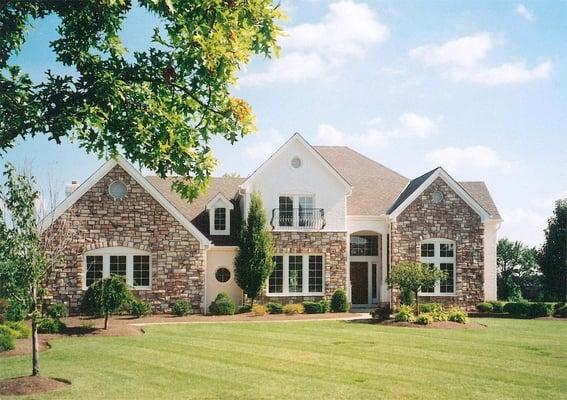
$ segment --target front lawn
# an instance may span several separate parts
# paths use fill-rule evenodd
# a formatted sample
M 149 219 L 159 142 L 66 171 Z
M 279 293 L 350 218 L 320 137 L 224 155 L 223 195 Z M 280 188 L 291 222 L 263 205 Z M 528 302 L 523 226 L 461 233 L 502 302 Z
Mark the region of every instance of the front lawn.
M 232 398 L 254 399 L 259 398 L 354 398 L 358 399 L 491 398 L 560 399 L 567 393 L 567 323 L 562 321 L 495 319 L 474 319 L 489 326 L 485 329 L 454 329 L 450 330 L 403 328 L 338 321 L 308 322 L 168 325 L 145 327 L 146 335 L 125 337 L 89 337 L 54 340 L 52 349 L 41 354 L 43 375 L 68 379 L 73 386 L 38 397 L 44 399 L 92 399 L 125 398 L 131 399 Z M 0 358 L 0 379 L 28 374 L 30 369 L 29 357 Z

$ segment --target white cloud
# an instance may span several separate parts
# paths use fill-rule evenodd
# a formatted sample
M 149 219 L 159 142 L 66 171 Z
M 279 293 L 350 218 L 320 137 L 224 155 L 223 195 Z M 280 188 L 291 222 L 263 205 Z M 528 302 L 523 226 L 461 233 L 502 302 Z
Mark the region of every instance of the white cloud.
M 389 34 L 388 27 L 381 23 L 367 4 L 348 1 L 339 1 L 329 5 L 329 10 L 319 23 L 307 23 L 294 26 L 286 30 L 286 36 L 281 39 L 282 57 L 271 61 L 267 69 L 263 72 L 249 73 L 241 77 L 240 81 L 242 85 L 258 85 L 276 82 L 297 82 L 315 78 L 326 79 L 332 78 L 346 62 L 354 58 L 359 59 L 363 58 L 371 46 L 384 42 Z
M 374 127 L 367 129 L 363 134 L 349 134 L 344 132 L 329 124 L 320 124 L 317 136 L 317 143 L 323 145 L 346 145 L 358 148 L 378 147 L 379 148 L 387 147 L 392 141 L 410 137 L 423 138 L 429 136 L 434 132 L 435 124 L 430 118 L 413 113 L 404 113 L 399 118 L 399 122 L 397 126 L 389 129 L 378 128 Z M 373 122 L 381 122 L 373 118 Z
M 542 244 L 544 237 L 544 230 L 547 224 L 547 218 L 551 215 L 538 210 L 520 207 L 512 207 L 508 208 L 504 207 L 500 209 L 500 214 L 504 220 L 498 233 L 499 237 L 506 237 L 512 240 L 518 240 L 526 244 L 534 246 Z
M 409 55 L 426 66 L 435 66 L 441 68 L 444 74 L 455 81 L 465 81 L 492 86 L 508 84 L 518 84 L 540 79 L 545 79 L 549 77 L 553 64 L 549 61 L 543 62 L 531 68 L 527 66 L 525 62 L 507 63 L 496 66 L 486 66 L 484 62 L 488 54 L 495 46 L 494 40 L 489 32 L 482 32 L 474 35 L 459 38 L 440 45 L 428 44 L 410 50 Z
M 426 154 L 425 158 L 436 165 L 440 165 L 452 173 L 460 172 L 464 169 L 485 169 L 496 170 L 500 172 L 506 173 L 510 171 L 513 163 L 511 161 L 501 158 L 493 148 L 482 146 L 473 146 L 464 148 L 450 147 L 435 150 Z
M 528 9 L 522 4 L 518 4 L 515 9 L 516 14 L 520 16 L 526 20 L 531 22 L 531 21 L 535 20 L 535 15 Z
M 284 143 L 285 139 L 277 130 L 270 130 L 258 137 L 261 139 L 255 141 L 255 143 L 251 143 L 246 145 L 246 153 L 250 158 L 254 160 L 265 161 Z

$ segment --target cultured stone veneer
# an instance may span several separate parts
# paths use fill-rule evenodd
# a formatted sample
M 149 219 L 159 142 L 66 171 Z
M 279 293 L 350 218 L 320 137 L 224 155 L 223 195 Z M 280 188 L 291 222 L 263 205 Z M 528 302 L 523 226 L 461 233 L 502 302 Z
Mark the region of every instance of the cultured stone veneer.
M 265 301 L 272 301 L 286 304 L 292 302 L 298 302 L 310 300 L 318 300 L 322 298 L 330 299 L 335 290 L 339 288 L 346 290 L 347 276 L 347 232 L 308 232 L 286 231 L 272 231 L 274 254 L 322 254 L 324 258 L 324 266 L 325 270 L 324 279 L 324 296 L 287 296 L 283 297 L 263 295 L 262 298 Z
M 195 311 L 200 310 L 202 298 L 204 294 L 205 270 L 204 250 L 200 249 L 200 242 L 194 237 L 140 185 L 127 173 L 118 164 L 78 200 L 61 218 L 67 218 L 70 222 L 72 230 L 72 241 L 67 249 L 64 265 L 54 271 L 49 290 L 52 301 L 63 302 L 69 306 L 72 312 L 77 312 L 83 295 L 84 263 L 84 253 L 90 250 L 107 247 L 127 247 L 151 252 L 151 289 L 133 291 L 139 298 L 152 302 L 155 311 L 167 311 L 173 302 L 179 299 L 189 301 Z M 107 193 L 108 186 L 115 180 L 123 181 L 128 186 L 128 195 L 124 200 L 115 201 Z M 45 234 L 50 234 L 49 228 Z
M 456 296 L 420 296 L 420 302 L 442 302 L 448 304 L 453 304 L 470 309 L 484 299 L 483 287 L 484 277 L 484 271 L 483 236 L 484 228 L 479 215 L 464 202 L 442 179 L 438 178 L 413 202 L 400 214 L 392 225 L 392 266 L 401 261 L 420 261 L 420 241 L 432 238 L 444 238 L 454 240 L 456 244 Z M 431 194 L 435 191 L 440 191 L 444 196 L 443 203 L 435 204 L 431 199 Z M 398 295 L 394 290 L 393 301 L 396 305 Z

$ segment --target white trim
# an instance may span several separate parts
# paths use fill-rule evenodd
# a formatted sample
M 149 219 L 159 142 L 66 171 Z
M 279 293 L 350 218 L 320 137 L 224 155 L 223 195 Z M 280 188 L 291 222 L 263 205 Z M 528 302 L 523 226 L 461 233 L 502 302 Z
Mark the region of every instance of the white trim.
M 432 175 L 424 182 L 407 198 L 395 209 L 390 214 L 390 218 L 394 220 L 415 200 L 438 178 L 440 178 L 480 216 L 483 223 L 488 219 L 490 219 L 490 214 L 473 198 L 469 195 L 467 191 L 444 170 L 439 166 Z
M 314 155 L 316 159 L 320 161 L 334 177 L 342 183 L 345 188 L 345 193 L 347 196 L 351 194 L 352 190 L 352 186 L 343 176 L 339 174 L 337 170 L 298 133 L 296 132 L 263 163 L 240 185 L 240 188 L 245 190 L 249 189 L 251 181 L 266 168 L 278 153 L 279 153 L 296 141 L 302 144 Z
M 210 242 L 192 223 L 147 180 L 141 174 L 136 168 L 123 157 L 119 155 L 115 159 L 111 159 L 104 164 L 48 215 L 39 223 L 41 232 L 43 232 L 56 220 L 78 201 L 80 198 L 117 165 L 121 167 L 139 184 L 188 231 L 199 241 L 202 247 L 210 246 Z
M 225 207 L 231 210 L 235 209 L 233 204 L 223 193 L 219 192 L 207 203 L 206 208 L 209 211 L 212 207 L 213 209 L 215 205 L 218 201 L 222 201 L 225 205 Z
M 87 256 L 103 256 L 103 272 L 102 277 L 107 279 L 110 275 L 110 256 L 126 256 L 126 282 L 129 287 L 134 290 L 151 290 L 152 276 L 152 266 L 151 253 L 146 251 L 127 247 L 105 247 L 87 251 L 83 255 L 83 265 L 82 278 L 83 276 L 82 289 L 85 290 L 89 287 L 86 286 L 87 264 Z M 133 281 L 133 256 L 149 256 L 149 286 L 134 286 Z
M 434 264 L 437 269 L 440 269 L 440 263 L 453 263 L 453 292 L 440 292 L 440 280 L 435 281 L 434 292 L 419 292 L 419 296 L 430 297 L 439 297 L 448 296 L 446 297 L 456 296 L 457 292 L 457 288 L 456 285 L 457 281 L 456 277 L 457 273 L 456 255 L 457 251 L 457 246 L 455 241 L 453 240 L 442 238 L 433 238 L 431 239 L 421 240 L 419 249 L 420 261 L 423 263 Z M 421 244 L 434 244 L 434 257 L 425 257 L 421 256 Z M 441 257 L 440 250 L 440 244 L 453 244 L 453 257 Z
M 307 297 L 312 296 L 324 296 L 325 292 L 325 281 L 326 273 L 325 256 L 321 253 L 280 253 L 273 256 L 281 256 L 283 261 L 282 282 L 282 293 L 271 293 L 269 290 L 269 276 L 266 282 L 266 296 L 273 297 L 280 297 L 303 296 Z M 302 292 L 289 292 L 289 256 L 302 256 Z M 322 260 L 322 292 L 309 292 L 309 256 L 320 256 Z
M 209 231 L 210 235 L 223 235 L 225 236 L 230 235 L 230 211 L 234 209 L 234 206 L 230 200 L 220 192 L 207 203 L 206 208 L 209 214 Z M 215 229 L 215 224 L 216 210 L 219 208 L 225 208 L 225 229 L 219 230 Z M 223 205 L 223 207 L 217 207 L 219 200 Z

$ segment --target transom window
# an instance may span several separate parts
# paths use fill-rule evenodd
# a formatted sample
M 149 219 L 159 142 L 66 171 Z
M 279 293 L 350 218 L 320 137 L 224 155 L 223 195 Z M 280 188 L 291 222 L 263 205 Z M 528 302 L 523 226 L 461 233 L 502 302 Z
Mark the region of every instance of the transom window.
M 322 255 L 274 255 L 275 268 L 268 280 L 268 295 L 298 295 L 296 294 L 306 295 L 323 294 L 324 288 L 324 263 Z
M 214 213 L 214 230 L 221 231 L 227 230 L 226 229 L 226 208 L 215 208 Z
M 126 279 L 127 284 L 135 289 L 150 289 L 151 283 L 151 272 L 150 257 L 149 253 L 130 248 L 122 247 L 112 247 L 99 249 L 87 252 L 84 259 L 84 288 L 87 288 L 99 279 L 106 278 L 112 274 L 122 276 Z
M 378 236 L 374 235 L 350 235 L 350 256 L 378 256 Z
M 455 295 L 455 281 L 456 283 L 455 270 L 456 261 L 455 252 L 455 246 L 454 242 L 444 239 L 430 239 L 421 243 L 421 262 L 437 268 L 446 273 L 446 278 L 438 281 L 431 287 L 421 287 L 421 293 L 427 295 Z

